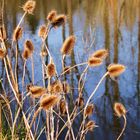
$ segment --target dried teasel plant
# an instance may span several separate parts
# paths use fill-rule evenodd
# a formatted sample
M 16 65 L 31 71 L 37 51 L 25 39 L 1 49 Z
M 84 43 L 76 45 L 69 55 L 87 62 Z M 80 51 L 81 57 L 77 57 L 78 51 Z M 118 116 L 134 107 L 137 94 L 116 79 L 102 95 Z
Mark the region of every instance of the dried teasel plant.
M 44 109 L 45 110 L 49 110 L 50 108 L 55 106 L 60 100 L 60 96 L 56 95 L 47 95 L 43 97 L 40 102 L 40 107 Z
M 108 55 L 108 51 L 105 49 L 101 49 L 96 51 L 90 56 L 93 57 L 103 59 L 105 59 Z
M 19 27 L 15 29 L 13 35 L 13 41 L 19 41 L 17 40 L 21 39 L 23 32 L 23 28 Z
M 59 105 L 60 113 L 62 116 L 66 115 L 66 102 L 63 98 L 62 101 L 61 99 Z
M 94 109 L 94 105 L 93 104 L 89 104 L 86 109 L 85 112 L 85 116 L 91 116 L 93 113 Z
M 110 77 L 116 77 L 123 73 L 125 70 L 126 69 L 124 65 L 120 64 L 110 64 L 107 68 L 108 70 L 108 74 L 109 72 Z
M 88 131 L 93 131 L 93 129 L 97 126 L 94 121 L 90 120 L 85 124 L 85 130 Z
M 66 20 L 66 16 L 64 15 L 57 15 L 51 23 L 52 27 L 56 28 L 65 24 Z
M 81 109 L 84 105 L 84 99 L 85 98 L 81 97 L 77 99 L 76 100 L 76 106 L 79 106 Z
M 33 98 L 39 98 L 40 97 L 47 92 L 47 89 L 43 87 L 39 86 L 28 86 L 28 92 L 30 92 Z
M 41 25 L 38 32 L 38 36 L 42 38 L 43 39 L 47 38 L 46 37 L 47 29 L 46 25 L 42 25 L 42 27 Z
M 57 11 L 55 10 L 51 10 L 48 14 L 47 19 L 48 21 L 53 22 L 55 19 L 57 15 Z
M 63 86 L 61 82 L 60 81 L 56 81 L 54 82 L 48 86 L 48 91 L 52 94 L 58 94 L 63 92 Z
M 0 48 L 0 59 L 4 59 L 7 54 L 7 51 L 4 49 Z
M 55 76 L 56 72 L 56 68 L 54 64 L 55 63 L 51 63 L 47 65 L 46 72 L 47 76 L 50 77 Z
M 27 49 L 30 53 L 31 54 L 32 54 L 34 50 L 34 46 L 31 40 L 26 40 L 24 44 L 24 49 L 26 50 Z
M 93 67 L 100 66 L 102 63 L 102 59 L 100 58 L 93 57 L 89 57 L 88 61 L 88 65 L 89 67 Z
M 126 117 L 126 110 L 124 106 L 120 103 L 116 102 L 114 105 L 114 110 L 116 114 L 119 118 L 122 117 L 123 117 L 124 121 L 124 125 L 122 130 L 120 134 L 117 138 L 117 140 L 119 140 L 122 135 L 123 134 L 126 127 L 127 122 Z
M 62 55 L 70 55 L 74 47 L 76 40 L 75 36 L 72 35 L 68 37 L 64 42 L 62 46 L 61 51 Z
M 27 13 L 32 14 L 35 8 L 36 4 L 37 3 L 33 0 L 28 0 L 23 6 L 23 10 Z

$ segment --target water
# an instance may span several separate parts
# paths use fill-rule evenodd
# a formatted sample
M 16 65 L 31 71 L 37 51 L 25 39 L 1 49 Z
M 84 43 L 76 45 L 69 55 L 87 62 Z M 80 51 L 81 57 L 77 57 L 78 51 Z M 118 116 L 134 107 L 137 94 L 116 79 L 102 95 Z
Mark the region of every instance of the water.
M 109 55 L 102 66 L 98 68 L 89 68 L 86 78 L 86 83 L 84 89 L 85 98 L 90 95 L 96 85 L 102 76 L 106 71 L 106 67 L 111 63 L 123 63 L 127 68 L 124 74 L 121 75 L 116 82 L 107 77 L 105 81 L 103 82 L 93 98 L 94 103 L 96 107 L 94 114 L 91 118 L 95 121 L 98 126 L 93 132 L 88 133 L 87 138 L 88 140 L 93 139 L 98 139 L 111 140 L 116 139 L 123 126 L 123 120 L 116 117 L 113 110 L 113 104 L 118 101 L 124 104 L 127 110 L 127 127 L 123 136 L 123 140 L 131 140 L 133 139 L 138 140 L 140 136 L 140 122 L 139 124 L 140 116 L 140 1 L 138 0 L 58 0 L 38 0 L 37 3 L 36 9 L 33 15 L 27 15 L 22 25 L 24 29 L 24 33 L 22 38 L 19 42 L 19 51 L 22 52 L 25 39 L 31 39 L 35 45 L 35 52 L 34 56 L 35 66 L 35 81 L 39 81 L 42 77 L 41 68 L 41 60 L 39 56 L 41 45 L 41 40 L 38 36 L 38 30 L 41 25 L 47 23 L 46 16 L 51 9 L 56 9 L 59 13 L 63 13 L 67 15 L 68 19 L 66 24 L 63 28 L 53 29 L 51 31 L 48 38 L 48 45 L 53 56 L 59 73 L 61 72 L 61 66 L 60 62 L 61 60 L 60 49 L 65 38 L 73 33 L 77 39 L 74 50 L 74 54 L 66 59 L 66 65 L 72 65 L 87 61 L 88 56 L 94 51 L 103 48 L 108 49 Z M 5 0 L 5 14 L 4 18 L 8 33 L 10 39 L 12 32 L 19 20 L 23 12 L 20 6 L 25 2 L 21 0 Z M 77 77 L 81 74 L 84 69 L 84 65 L 83 67 L 78 67 L 78 71 L 66 77 L 72 87 L 77 89 Z M 29 83 L 31 76 L 31 66 L 29 61 L 27 68 L 29 73 L 26 77 L 26 83 Z M 22 59 L 19 58 L 19 78 L 19 83 L 21 83 L 22 67 Z M 1 78 L 5 71 L 1 62 Z M 77 95 L 77 90 L 73 89 L 73 93 L 76 98 Z M 4 85 L 7 85 L 7 81 L 4 79 Z M 11 57 L 14 64 L 14 56 Z M 6 91 L 10 90 L 7 86 Z M 41 80 L 38 84 L 42 84 Z

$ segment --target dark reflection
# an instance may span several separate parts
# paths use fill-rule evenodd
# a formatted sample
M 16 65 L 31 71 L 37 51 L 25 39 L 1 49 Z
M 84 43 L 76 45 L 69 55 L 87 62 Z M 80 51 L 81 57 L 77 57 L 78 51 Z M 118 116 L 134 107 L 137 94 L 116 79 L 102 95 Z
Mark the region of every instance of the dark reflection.
M 46 18 L 47 15 L 50 10 L 55 9 L 60 13 L 65 13 L 68 17 L 67 24 L 59 29 L 51 30 L 49 37 L 46 43 L 54 57 L 55 61 L 57 64 L 58 71 L 61 71 L 60 55 L 59 51 L 62 44 L 66 37 L 75 34 L 77 39 L 76 47 L 70 57 L 65 58 L 65 65 L 74 65 L 82 60 L 85 61 L 92 52 L 88 52 L 87 50 L 96 50 L 104 47 L 109 51 L 109 55 L 105 63 L 97 73 L 93 70 L 89 69 L 88 78 L 84 90 L 89 95 L 105 71 L 107 66 L 111 63 L 121 63 L 127 66 L 126 72 L 115 81 L 107 77 L 97 93 L 98 95 L 102 94 L 101 98 L 94 98 L 96 109 L 92 117 L 97 123 L 100 126 L 87 135 L 87 139 L 105 139 L 109 140 L 116 139 L 123 125 L 123 121 L 115 116 L 113 109 L 114 102 L 122 102 L 126 107 L 128 111 L 126 116 L 128 121 L 126 130 L 123 139 L 128 140 L 134 139 L 138 140 L 140 136 L 140 122 L 139 124 L 140 116 L 140 1 L 138 0 L 58 0 L 36 0 L 37 4 L 36 9 L 33 15 L 27 15 L 24 22 L 22 24 L 24 31 L 23 38 L 18 43 L 19 47 L 18 66 L 18 73 L 19 71 L 18 80 L 21 88 L 21 83 L 23 60 L 21 55 L 24 41 L 29 38 L 32 39 L 35 45 L 35 49 L 36 53 L 34 55 L 35 67 L 38 67 L 35 71 L 35 81 L 39 81 L 36 83 L 43 84 L 40 81 L 42 77 L 41 72 L 41 60 L 38 59 L 41 48 L 41 41 L 38 37 L 38 29 L 40 25 L 47 23 Z M 12 33 L 18 22 L 23 12 L 21 7 L 26 0 L 11 0 L 9 5 L 9 0 L 5 0 L 4 17 L 5 26 L 7 29 L 8 39 L 6 43 L 11 42 Z M 69 100 L 71 104 L 70 108 L 73 109 L 74 104 L 73 101 L 77 96 L 77 82 L 79 78 L 81 69 L 79 67 L 74 69 L 73 73 L 69 76 L 65 76 L 65 80 L 70 82 L 72 89 Z M 11 99 L 11 89 L 7 86 L 7 82 L 3 62 L 0 60 L 0 77 L 3 78 L 3 85 L 6 89 L 7 94 Z M 27 84 L 31 82 L 31 77 L 30 62 L 28 62 L 26 69 L 26 82 Z M 13 65 L 15 62 L 15 52 L 14 48 L 11 48 L 12 52 L 11 60 Z M 80 116 L 75 123 L 75 133 L 79 130 L 77 130 L 80 120 Z M 93 39 L 93 33 L 95 36 L 94 48 L 89 48 Z M 41 122 L 44 122 L 45 117 L 41 113 Z M 1 84 L 0 86 L 0 91 L 3 91 Z M 48 58 L 45 59 L 46 63 L 48 63 Z M 81 58 L 78 56 L 84 56 Z M 15 106 L 13 105 L 13 111 Z

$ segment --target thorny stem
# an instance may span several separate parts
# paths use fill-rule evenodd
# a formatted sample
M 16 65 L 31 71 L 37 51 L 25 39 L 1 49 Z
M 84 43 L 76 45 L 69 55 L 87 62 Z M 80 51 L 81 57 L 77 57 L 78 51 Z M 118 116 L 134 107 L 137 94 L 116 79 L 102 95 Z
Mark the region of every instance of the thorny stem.
M 124 121 L 124 125 L 122 130 L 120 134 L 117 139 L 118 140 L 119 140 L 122 135 L 123 134 L 126 127 L 127 122 L 126 117 L 127 116 L 123 115 Z
M 24 83 L 25 73 L 26 61 L 28 60 L 25 60 L 24 63 L 23 70 L 22 83 L 22 87 L 24 87 Z

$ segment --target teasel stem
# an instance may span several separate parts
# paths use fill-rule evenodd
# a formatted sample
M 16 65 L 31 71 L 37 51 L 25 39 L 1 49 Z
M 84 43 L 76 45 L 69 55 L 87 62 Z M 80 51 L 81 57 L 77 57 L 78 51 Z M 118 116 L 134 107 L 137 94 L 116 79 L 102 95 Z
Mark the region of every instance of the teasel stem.
M 18 42 L 16 40 L 16 50 L 15 63 L 15 79 L 16 83 L 18 83 L 17 78 L 17 73 L 18 61 Z
M 82 73 L 79 80 L 78 85 L 79 97 L 80 98 L 82 94 L 81 82 L 84 75 L 87 71 L 89 67 L 89 66 L 88 64 Z M 83 86 L 82 85 L 82 87 L 83 87 Z
M 6 73 L 8 81 L 12 90 L 14 94 L 18 104 L 22 111 L 22 113 L 25 125 L 28 131 L 29 130 L 30 130 L 30 127 L 27 120 L 25 115 L 22 109 L 22 106 L 17 96 L 17 92 L 16 92 L 10 79 L 7 66 L 5 57 L 4 60 L 4 61 Z M 34 138 L 32 132 L 30 131 L 30 135 L 33 140 L 34 140 Z
M 21 18 L 17 26 L 16 25 L 15 31 L 19 28 L 23 20 L 27 13 L 28 12 L 24 12 L 24 13 Z M 12 39 L 12 47 L 14 42 Z
M 70 116 L 68 111 L 68 104 L 66 103 L 66 112 L 67 112 L 68 123 L 69 122 L 69 127 L 68 127 L 69 129 L 68 129 L 68 132 L 70 131 L 71 132 L 72 138 L 73 140 L 75 140 L 75 136 L 74 136 L 74 133 L 72 128 L 72 123 L 71 124 Z M 66 137 L 68 136 L 68 135 L 66 135 Z M 69 133 L 70 136 L 70 133 Z M 67 138 L 64 138 L 67 139 Z M 67 134 L 68 134 L 68 133 Z
M 39 107 L 35 112 L 31 122 L 30 125 L 30 129 L 31 129 L 34 122 L 39 113 L 42 109 L 42 107 Z M 28 133 L 29 133 L 29 132 L 28 131 Z
M 118 140 L 119 140 L 122 135 L 123 134 L 126 127 L 127 121 L 125 114 L 124 116 L 123 114 L 124 124 L 123 128 L 120 134 L 117 139 Z
M 94 90 L 91 94 L 86 103 L 84 110 L 84 115 L 85 117 L 85 112 L 88 105 L 91 99 L 96 92 L 98 88 L 104 79 L 109 73 L 107 71 L 102 77 L 97 85 Z
M 22 81 L 22 89 L 24 86 L 24 80 L 25 76 L 26 64 L 27 60 L 24 60 L 23 72 Z
M 102 77 L 97 85 L 94 90 L 91 94 L 86 103 L 85 108 L 84 106 L 83 117 L 83 122 L 82 122 L 80 127 L 81 129 L 81 133 L 80 140 L 83 136 L 84 127 L 85 121 L 87 116 L 85 115 L 86 109 L 91 99 L 96 92 L 98 88 L 104 79 L 109 73 L 107 71 Z
M 16 115 L 13 123 L 12 130 L 12 140 L 14 140 L 14 134 L 16 123 L 17 120 L 19 116 L 20 111 L 20 107 L 19 107 Z
M 44 73 L 45 75 L 44 70 L 44 59 L 41 55 L 42 65 L 42 76 L 43 80 L 42 78 L 43 82 L 43 86 L 45 87 L 45 77 Z
M 65 62 L 64 63 L 65 60 L 65 56 L 67 55 L 62 55 L 62 69 L 64 72 Z
M 73 66 L 66 70 L 62 73 L 59 75 L 59 77 L 63 75 L 70 70 L 78 66 L 86 65 L 88 63 L 86 62 L 82 62 L 84 63 L 80 63 Z
M 33 53 L 31 57 L 32 70 L 32 83 L 34 86 L 34 64 Z
M 11 66 L 10 60 L 9 58 L 8 55 L 6 55 L 6 58 L 4 58 L 4 60 L 5 62 L 4 62 L 5 67 L 7 67 L 7 71 L 8 71 L 8 67 L 9 67 L 10 74 L 12 79 L 12 83 L 14 86 L 16 90 L 16 92 L 18 92 L 18 85 L 15 80 L 14 73 L 13 73 L 12 66 Z M 6 50 L 6 47 L 4 42 L 4 40 L 2 40 L 1 44 L 2 48 Z M 7 63 L 6 63 L 6 59 L 7 59 Z M 7 67 L 8 64 L 8 67 Z

